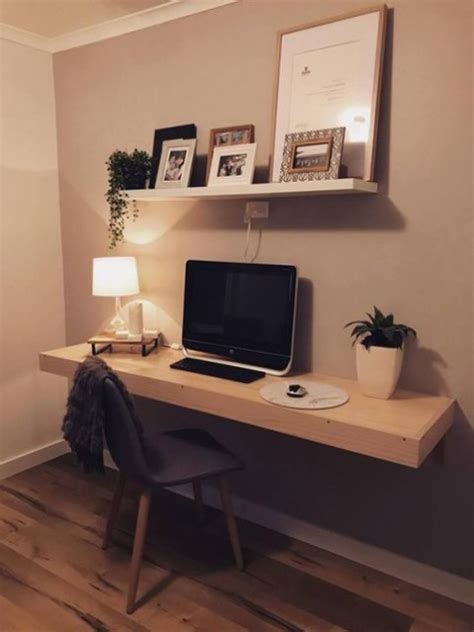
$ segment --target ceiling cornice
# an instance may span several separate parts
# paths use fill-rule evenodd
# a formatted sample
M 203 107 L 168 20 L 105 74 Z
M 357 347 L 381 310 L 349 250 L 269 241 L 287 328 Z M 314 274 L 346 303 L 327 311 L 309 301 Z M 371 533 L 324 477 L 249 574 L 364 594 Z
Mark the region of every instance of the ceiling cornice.
M 90 44 L 114 37 L 182 18 L 195 14 L 214 9 L 237 2 L 239 0 L 173 0 L 169 3 L 150 8 L 95 25 L 50 38 L 0 23 L 0 38 L 4 39 L 37 49 L 54 53 Z
M 0 39 L 11 41 L 33 48 L 45 51 L 52 52 L 52 48 L 51 44 L 52 40 L 43 36 L 35 34 L 31 32 L 16 28 L 6 24 L 0 23 Z

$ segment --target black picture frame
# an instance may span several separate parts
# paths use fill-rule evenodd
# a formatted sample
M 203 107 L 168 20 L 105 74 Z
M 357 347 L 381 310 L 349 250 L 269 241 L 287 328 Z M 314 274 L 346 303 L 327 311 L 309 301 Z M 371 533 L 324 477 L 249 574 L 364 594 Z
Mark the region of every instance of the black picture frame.
M 163 142 L 168 140 L 183 139 L 195 139 L 197 136 L 197 128 L 195 124 L 185 124 L 155 130 L 152 155 L 152 164 L 149 188 L 155 188 Z

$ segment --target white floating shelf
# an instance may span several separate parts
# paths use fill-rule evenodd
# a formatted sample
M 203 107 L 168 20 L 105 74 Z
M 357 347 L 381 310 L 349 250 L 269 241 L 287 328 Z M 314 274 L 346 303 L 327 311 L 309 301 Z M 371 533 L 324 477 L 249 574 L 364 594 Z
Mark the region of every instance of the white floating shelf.
M 241 184 L 235 185 L 225 185 L 205 187 L 170 188 L 135 190 L 126 191 L 133 200 L 150 202 L 190 200 L 262 199 L 320 195 L 369 193 L 373 194 L 377 192 L 377 183 L 351 178 L 342 178 L 340 179 L 322 180 L 306 182 L 278 183 L 269 183 L 246 185 Z

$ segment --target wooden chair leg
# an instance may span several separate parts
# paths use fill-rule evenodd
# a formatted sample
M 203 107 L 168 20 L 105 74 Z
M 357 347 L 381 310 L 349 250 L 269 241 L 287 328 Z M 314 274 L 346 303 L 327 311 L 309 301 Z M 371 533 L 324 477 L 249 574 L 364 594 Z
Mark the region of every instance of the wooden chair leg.
M 104 536 L 102 546 L 103 550 L 107 548 L 109 544 L 116 519 L 118 513 L 126 482 L 126 478 L 124 474 L 120 472 L 114 491 L 112 502 L 108 517 Z
M 199 524 L 202 524 L 204 521 L 204 510 L 201 480 L 196 480 L 192 482 L 193 487 L 193 491 L 197 516 Z
M 129 614 L 133 613 L 136 607 L 136 597 L 140 571 L 148 521 L 151 496 L 151 490 L 145 490 L 140 497 L 135 532 L 132 556 L 130 568 L 130 576 L 127 600 L 126 611 Z
M 222 476 L 218 478 L 218 483 L 221 500 L 226 520 L 229 535 L 233 551 L 236 564 L 238 570 L 243 570 L 244 566 L 243 558 L 237 526 L 232 506 L 231 496 L 227 480 Z

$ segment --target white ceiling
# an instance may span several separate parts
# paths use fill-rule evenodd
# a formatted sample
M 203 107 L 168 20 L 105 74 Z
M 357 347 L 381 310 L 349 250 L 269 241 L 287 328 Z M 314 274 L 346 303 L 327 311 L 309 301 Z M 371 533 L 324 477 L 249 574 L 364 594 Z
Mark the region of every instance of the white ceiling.
M 154 7 L 170 3 L 171 0 L 0 0 L 0 22 L 7 25 L 49 38 L 60 36 L 77 30 L 96 25 Z
M 220 8 L 240 0 L 0 0 L 0 38 L 53 53 L 89 44 L 192 15 Z

